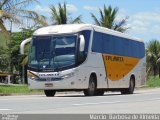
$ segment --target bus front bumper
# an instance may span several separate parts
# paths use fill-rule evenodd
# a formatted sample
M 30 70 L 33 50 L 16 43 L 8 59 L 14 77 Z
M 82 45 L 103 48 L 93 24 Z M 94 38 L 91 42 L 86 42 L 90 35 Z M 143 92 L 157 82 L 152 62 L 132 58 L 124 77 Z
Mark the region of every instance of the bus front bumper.
M 68 89 L 76 89 L 76 76 L 72 76 L 74 77 L 59 80 L 53 81 L 43 81 L 33 80 L 28 78 L 28 81 L 29 89 L 35 89 L 50 90 L 61 90 L 65 89 L 63 90 Z

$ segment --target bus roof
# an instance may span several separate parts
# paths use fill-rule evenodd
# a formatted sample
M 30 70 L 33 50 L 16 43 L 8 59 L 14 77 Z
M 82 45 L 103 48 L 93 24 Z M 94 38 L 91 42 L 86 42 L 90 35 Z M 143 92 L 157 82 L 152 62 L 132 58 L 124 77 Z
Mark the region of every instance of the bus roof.
M 63 25 L 54 25 L 41 28 L 35 31 L 33 35 L 38 35 L 36 36 L 45 35 L 60 34 L 65 34 L 74 33 L 87 29 L 94 29 L 95 31 L 104 33 L 113 35 L 117 36 L 122 37 L 133 40 L 143 42 L 143 40 L 138 38 L 132 37 L 130 35 L 116 31 L 103 27 L 98 26 L 90 24 L 67 24 Z

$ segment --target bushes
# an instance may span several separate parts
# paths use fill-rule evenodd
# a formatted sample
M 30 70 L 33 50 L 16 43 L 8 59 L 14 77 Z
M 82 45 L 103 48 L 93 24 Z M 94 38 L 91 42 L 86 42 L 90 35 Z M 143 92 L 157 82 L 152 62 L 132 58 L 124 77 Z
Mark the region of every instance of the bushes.
M 154 78 L 154 76 L 150 76 L 148 80 L 147 79 L 147 83 L 146 83 L 148 87 L 160 87 L 160 80 L 159 76 L 155 76 Z

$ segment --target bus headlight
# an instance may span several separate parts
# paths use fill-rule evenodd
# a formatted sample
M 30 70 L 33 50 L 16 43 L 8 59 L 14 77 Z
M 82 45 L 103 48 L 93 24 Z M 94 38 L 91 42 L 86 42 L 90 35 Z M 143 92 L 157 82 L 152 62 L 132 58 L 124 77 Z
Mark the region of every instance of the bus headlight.
M 75 74 L 76 73 L 72 72 L 71 73 L 64 75 L 60 78 L 65 79 L 66 79 L 74 76 Z
M 33 74 L 34 73 L 27 72 L 27 74 L 28 78 L 32 80 L 35 80 L 39 77 Z

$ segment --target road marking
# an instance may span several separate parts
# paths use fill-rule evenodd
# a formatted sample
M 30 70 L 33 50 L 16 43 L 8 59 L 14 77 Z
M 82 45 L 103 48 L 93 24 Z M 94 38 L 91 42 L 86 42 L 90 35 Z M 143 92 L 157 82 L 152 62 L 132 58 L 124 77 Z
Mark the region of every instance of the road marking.
M 20 100 L 32 100 L 41 99 L 39 98 L 40 96 L 42 100 L 43 99 L 46 99 L 47 97 L 46 97 L 43 95 L 44 96 L 40 95 L 35 96 L 29 95 L 27 96 L 10 96 L 0 97 L 1 98 L 0 101 L 10 101 L 12 99 L 13 100 L 17 100 L 15 101 Z M 49 99 L 50 98 L 48 98 L 48 99 Z
M 143 100 L 139 100 L 131 101 L 133 100 L 129 101 L 120 101 L 106 102 L 102 102 L 96 103 L 98 102 L 94 103 L 89 103 L 75 104 L 71 104 L 74 106 L 79 106 L 92 105 L 106 104 L 111 104 L 122 103 L 135 102 L 142 102 L 147 101 L 160 100 L 160 98 L 154 98 L 150 99 Z
M 94 103 L 90 103 L 78 104 L 74 104 L 72 105 L 77 106 L 90 105 L 95 105 L 104 104 L 108 104 L 119 103 L 123 101 L 115 101 L 113 102 L 104 102 Z
M 0 109 L 0 111 L 8 111 L 13 109 Z

